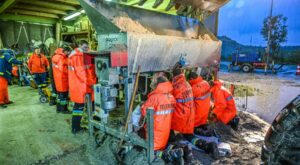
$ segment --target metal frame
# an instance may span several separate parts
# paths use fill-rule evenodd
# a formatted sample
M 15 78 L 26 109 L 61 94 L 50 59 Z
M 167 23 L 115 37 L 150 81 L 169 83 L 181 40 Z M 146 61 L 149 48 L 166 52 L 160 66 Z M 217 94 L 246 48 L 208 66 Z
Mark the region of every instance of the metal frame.
M 140 137 L 135 133 L 129 133 L 127 132 L 125 133 L 119 130 L 110 127 L 100 121 L 100 122 L 93 119 L 93 113 L 92 106 L 91 97 L 88 93 L 87 100 L 88 100 L 87 105 L 87 109 L 89 124 L 89 136 L 93 136 L 94 132 L 94 128 L 96 128 L 100 131 L 105 134 L 108 134 L 116 138 L 121 139 L 122 139 L 127 142 L 144 148 L 147 152 L 147 159 L 150 164 L 154 159 L 154 118 L 153 120 L 154 113 L 154 109 L 152 108 L 148 108 L 146 117 L 147 119 L 147 127 L 148 133 L 147 140 L 145 140 Z

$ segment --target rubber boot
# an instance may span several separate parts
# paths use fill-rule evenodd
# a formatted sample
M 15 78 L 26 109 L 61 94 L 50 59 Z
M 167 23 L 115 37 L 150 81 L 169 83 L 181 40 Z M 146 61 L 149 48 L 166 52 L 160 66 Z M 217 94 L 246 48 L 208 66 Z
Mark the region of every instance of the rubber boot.
M 58 104 L 56 102 L 56 98 L 52 96 L 50 96 L 49 106 L 52 106 Z
M 80 126 L 81 120 L 81 116 L 73 116 L 72 119 L 72 133 L 75 134 L 82 130 Z
M 207 153 L 214 159 L 218 159 L 219 157 L 219 153 L 217 144 L 213 142 L 207 142 L 201 139 L 198 139 L 194 142 L 195 146 L 196 146 L 200 149 L 202 149 Z
M 56 111 L 57 113 L 61 113 L 62 112 L 62 108 L 60 104 L 57 104 L 56 107 Z
M 185 164 L 189 165 L 187 164 L 192 164 L 193 159 L 194 159 L 192 151 L 192 147 L 189 143 L 189 145 L 186 145 L 183 147 L 184 155 Z
M 71 114 L 72 112 L 68 110 L 68 105 L 61 105 L 62 109 L 62 113 L 65 114 Z
M 239 120 L 241 120 L 237 117 L 234 117 L 229 123 L 229 124 L 233 130 L 237 131 L 238 130 Z
M 184 162 L 183 163 L 184 159 L 183 161 L 184 152 L 182 148 L 177 148 L 173 149 L 172 150 L 173 146 L 169 147 L 167 147 L 169 148 L 165 150 L 163 154 L 163 159 L 167 162 L 174 164 L 183 164 Z
M 0 106 L 0 110 L 1 109 L 7 108 L 7 105 L 3 104 L 1 104 Z

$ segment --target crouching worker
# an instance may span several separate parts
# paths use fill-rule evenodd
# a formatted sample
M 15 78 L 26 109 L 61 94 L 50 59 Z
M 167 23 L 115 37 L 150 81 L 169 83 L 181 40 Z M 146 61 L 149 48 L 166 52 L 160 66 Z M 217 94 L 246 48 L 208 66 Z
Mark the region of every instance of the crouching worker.
M 234 99 L 231 93 L 226 88 L 222 86 L 222 82 L 218 81 L 214 81 L 214 84 L 211 90 L 212 94 L 212 98 L 214 103 L 213 113 L 212 115 L 215 121 L 219 121 L 225 124 L 227 124 L 231 126 L 232 128 L 236 130 L 238 127 L 239 119 L 236 117 L 237 113 L 237 112 Z
M 218 159 L 219 155 L 217 144 L 213 142 L 207 142 L 199 138 L 194 135 L 195 119 L 195 111 L 194 98 L 192 88 L 186 80 L 185 76 L 181 68 L 175 68 L 173 71 L 173 87 L 174 89 L 173 94 L 176 100 L 175 109 L 172 119 L 172 134 L 175 136 L 183 135 L 184 139 L 180 140 L 186 140 L 192 143 L 193 145 L 211 155 L 214 159 Z
M 190 73 L 190 78 L 189 83 L 191 84 L 194 98 L 195 112 L 195 122 L 194 127 L 195 125 L 194 133 L 197 134 L 201 134 L 201 127 L 205 127 L 206 123 L 207 123 L 210 107 L 210 97 L 211 95 L 210 90 L 210 86 L 208 82 L 202 79 L 202 77 L 197 75 L 197 73 L 193 72 Z
M 57 92 L 58 96 L 57 102 L 56 107 L 57 105 L 57 113 L 61 112 L 64 113 L 69 113 L 68 108 L 67 110 L 68 104 L 68 93 L 69 89 L 68 78 L 68 57 L 71 52 L 71 48 L 67 46 L 63 46 L 63 48 L 60 48 L 56 49 L 54 56 L 52 58 L 52 66 L 55 88 Z
M 164 161 L 181 159 L 183 155 L 182 149 L 171 149 L 167 147 L 171 127 L 172 113 L 174 112 L 174 108 L 175 100 L 171 93 L 173 89 L 172 84 L 168 80 L 162 73 L 158 73 L 153 76 L 151 84 L 151 88 L 154 89 L 148 96 L 148 98 L 145 103 L 141 107 L 141 113 L 142 117 L 140 121 L 144 120 L 147 113 L 147 108 L 151 107 L 154 108 L 154 148 L 155 154 L 157 158 L 162 158 Z M 148 126 L 144 125 L 144 130 Z M 147 136 L 148 130 L 145 130 Z

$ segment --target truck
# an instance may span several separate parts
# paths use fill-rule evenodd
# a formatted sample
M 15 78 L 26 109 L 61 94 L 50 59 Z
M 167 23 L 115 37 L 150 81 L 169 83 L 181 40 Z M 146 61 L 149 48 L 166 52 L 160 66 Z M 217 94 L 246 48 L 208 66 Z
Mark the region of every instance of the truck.
M 234 53 L 232 56 L 232 60 L 230 65 L 229 66 L 229 70 L 230 70 L 234 67 L 239 67 L 239 69 L 246 73 L 252 72 L 255 69 L 263 69 L 266 67 L 267 63 L 263 62 L 262 61 L 261 55 L 257 53 L 247 53 L 249 54 L 243 53 Z M 268 66 L 268 68 L 271 68 L 271 66 Z
M 262 55 L 259 53 L 234 53 L 232 56 L 232 60 L 228 67 L 229 72 L 230 71 L 236 67 L 240 68 L 238 69 L 246 73 L 252 72 L 256 69 L 266 69 L 272 72 L 273 73 L 277 73 L 277 71 L 281 69 L 285 64 L 282 64 L 276 68 L 274 64 L 268 64 L 262 60 Z

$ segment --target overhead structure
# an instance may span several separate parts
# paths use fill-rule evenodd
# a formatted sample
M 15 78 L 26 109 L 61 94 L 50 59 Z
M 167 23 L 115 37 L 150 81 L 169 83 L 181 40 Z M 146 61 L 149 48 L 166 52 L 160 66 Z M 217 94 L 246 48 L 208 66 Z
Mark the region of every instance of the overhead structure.
M 214 13 L 220 8 L 228 2 L 230 1 L 228 0 L 107 0 L 111 3 L 116 3 L 120 4 L 134 7 L 152 11 L 164 13 L 168 14 L 184 16 L 198 19 L 202 21 L 203 21 L 212 14 Z
M 80 5 L 78 1 L 76 0 L 0 0 L 0 20 L 6 20 L 26 22 L 36 23 L 49 24 L 54 24 L 63 17 L 74 12 L 79 9 L 80 9 Z

